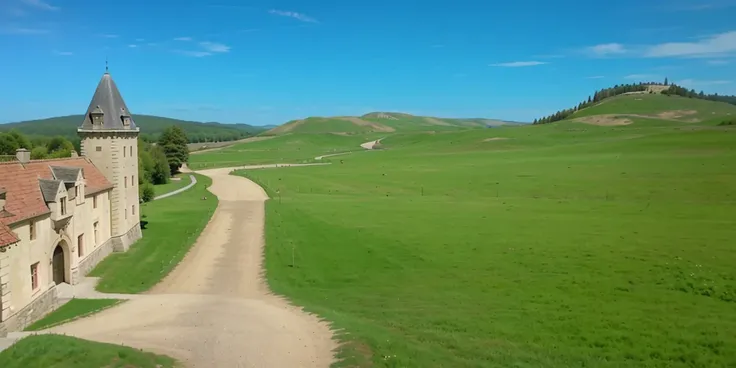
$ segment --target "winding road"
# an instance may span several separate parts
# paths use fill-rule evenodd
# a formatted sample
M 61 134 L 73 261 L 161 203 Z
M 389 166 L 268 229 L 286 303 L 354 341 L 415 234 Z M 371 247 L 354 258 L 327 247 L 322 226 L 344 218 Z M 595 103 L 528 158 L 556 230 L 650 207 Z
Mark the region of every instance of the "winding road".
M 190 367 L 328 367 L 334 360 L 334 350 L 338 348 L 328 324 L 292 305 L 282 298 L 271 294 L 263 279 L 264 215 L 264 203 L 268 198 L 263 189 L 244 177 L 228 175 L 232 168 L 206 170 L 197 172 L 212 178 L 211 192 L 219 198 L 219 204 L 211 220 L 191 250 L 173 272 L 146 294 L 137 296 L 120 305 L 94 315 L 43 332 L 65 334 L 91 340 L 126 345 L 172 356 Z

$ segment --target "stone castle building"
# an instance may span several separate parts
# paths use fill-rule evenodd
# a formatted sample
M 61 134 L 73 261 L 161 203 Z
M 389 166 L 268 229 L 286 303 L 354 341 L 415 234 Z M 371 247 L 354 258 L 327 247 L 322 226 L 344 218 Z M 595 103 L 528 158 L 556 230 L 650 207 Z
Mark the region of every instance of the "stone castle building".
M 0 163 L 0 337 L 9 331 L 21 330 L 59 305 L 56 286 L 63 283 L 75 284 L 111 252 L 125 252 L 141 235 L 139 209 L 137 143 L 139 132 L 122 97 L 110 74 L 106 72 L 100 81 L 78 131 L 81 141 L 81 158 L 74 151 L 69 159 L 31 160 L 29 150 L 19 149 L 14 161 Z

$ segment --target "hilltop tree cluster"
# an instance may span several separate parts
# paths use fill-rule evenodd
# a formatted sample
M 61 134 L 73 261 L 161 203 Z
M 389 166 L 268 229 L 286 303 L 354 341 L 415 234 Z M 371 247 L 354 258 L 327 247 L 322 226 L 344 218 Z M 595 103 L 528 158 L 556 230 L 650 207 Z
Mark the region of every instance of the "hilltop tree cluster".
M 595 92 L 593 96 L 589 96 L 586 100 L 582 101 L 575 107 L 559 111 L 549 116 L 534 120 L 533 124 L 545 124 L 566 119 L 577 111 L 596 104 L 605 99 L 626 93 L 647 91 L 649 85 L 667 85 L 668 81 L 665 79 L 664 84 L 655 82 L 617 85 L 611 88 L 606 88 Z
M 674 95 L 691 98 L 695 98 L 714 101 L 727 103 L 731 104 L 736 105 L 736 96 L 723 95 L 713 94 L 705 94 L 703 91 L 697 92 L 693 89 L 689 90 L 683 87 L 672 84 L 668 89 L 662 92 L 662 94 L 667 95 Z

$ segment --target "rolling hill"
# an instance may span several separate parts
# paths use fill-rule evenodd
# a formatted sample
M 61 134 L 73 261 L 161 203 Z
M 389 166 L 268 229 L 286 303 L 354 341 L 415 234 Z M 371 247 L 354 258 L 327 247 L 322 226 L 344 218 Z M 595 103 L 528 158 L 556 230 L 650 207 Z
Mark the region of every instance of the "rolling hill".
M 156 139 L 158 135 L 168 126 L 177 125 L 183 128 L 191 142 L 231 141 L 259 134 L 266 129 L 245 124 L 224 124 L 213 122 L 206 123 L 181 120 L 149 115 L 134 115 L 135 123 L 140 127 L 142 136 L 152 139 Z M 0 124 L 0 132 L 15 129 L 29 136 L 64 136 L 74 140 L 77 135 L 76 130 L 83 118 L 82 114 L 66 116 L 4 124 Z
M 357 117 L 353 116 L 323 117 L 311 117 L 304 119 L 291 121 L 263 133 L 263 135 L 279 135 L 289 133 L 323 133 L 356 134 L 375 132 L 381 133 L 423 131 L 449 131 L 471 129 L 478 129 L 504 125 L 514 125 L 522 123 L 491 119 L 473 118 L 466 119 L 442 118 L 418 116 L 402 113 L 374 112 Z
M 654 119 L 685 123 L 706 123 L 716 125 L 724 121 L 736 119 L 736 105 L 694 98 L 656 94 L 632 94 L 618 96 L 607 99 L 596 105 L 577 111 L 565 120 L 571 120 L 598 125 L 627 125 L 638 119 Z

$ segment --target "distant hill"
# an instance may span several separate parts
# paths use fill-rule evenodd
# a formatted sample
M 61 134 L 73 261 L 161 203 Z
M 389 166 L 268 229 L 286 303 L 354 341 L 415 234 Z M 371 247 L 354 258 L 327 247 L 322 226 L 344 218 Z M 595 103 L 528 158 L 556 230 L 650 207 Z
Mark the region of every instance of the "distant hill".
M 475 118 L 462 119 L 416 116 L 404 113 L 386 112 L 373 112 L 362 116 L 312 117 L 299 120 L 294 120 L 264 132 L 263 135 L 277 135 L 289 133 L 327 133 L 350 134 L 374 132 L 430 131 L 443 131 L 485 128 L 504 125 L 513 125 L 522 123 L 491 119 Z
M 608 115 L 616 115 L 688 122 L 700 122 L 712 120 L 723 123 L 727 120 L 732 121 L 736 108 L 736 96 L 726 96 L 715 94 L 706 94 L 702 91 L 698 93 L 673 84 L 668 84 L 665 80 L 665 84 L 651 83 L 624 84 L 596 91 L 593 95 L 580 102 L 577 106 L 559 111 L 551 115 L 534 120 L 533 124 L 545 124 L 563 120 L 578 119 L 589 116 Z
M 213 122 L 206 123 L 180 120 L 162 117 L 145 115 L 134 115 L 134 119 L 144 138 L 154 140 L 167 126 L 176 125 L 183 127 L 191 143 L 219 141 L 228 141 L 240 139 L 259 134 L 266 129 L 245 124 L 224 124 Z M 76 130 L 84 118 L 82 114 L 4 124 L 0 124 L 0 131 L 5 131 L 16 129 L 29 136 L 64 136 L 74 140 L 77 136 Z

